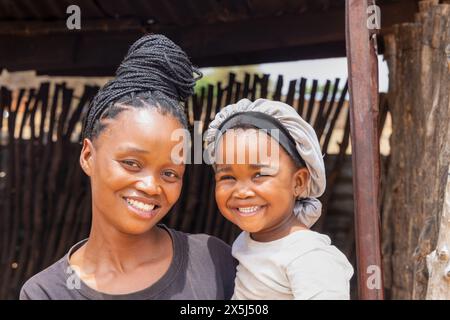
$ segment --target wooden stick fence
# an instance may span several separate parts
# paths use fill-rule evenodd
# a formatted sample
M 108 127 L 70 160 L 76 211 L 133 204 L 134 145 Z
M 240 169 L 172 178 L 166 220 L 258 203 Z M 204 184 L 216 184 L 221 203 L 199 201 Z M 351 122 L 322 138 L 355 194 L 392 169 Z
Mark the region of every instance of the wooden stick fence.
M 74 91 L 64 83 L 53 85 L 42 83 L 38 89 L 22 89 L 13 92 L 4 87 L 0 88 L 0 196 L 0 299 L 16 299 L 22 284 L 31 276 L 62 257 L 71 245 L 89 234 L 91 209 L 89 183 L 79 165 L 78 159 L 81 146 L 78 142 L 82 118 L 87 105 L 99 88 L 86 85 L 80 97 L 74 96 Z M 300 114 L 315 127 L 324 153 L 329 146 L 334 128 L 340 115 L 345 113 L 346 122 L 339 153 L 332 165 L 327 168 L 328 180 L 327 192 L 322 198 L 325 211 L 316 228 L 319 232 L 325 222 L 327 203 L 340 170 L 349 141 L 349 129 L 348 110 L 346 102 L 347 83 L 339 93 L 340 79 L 326 82 L 320 100 L 318 96 L 318 81 L 313 80 L 308 98 L 306 78 L 289 81 L 287 95 L 283 94 L 283 77 L 279 76 L 275 84 L 275 91 L 269 94 L 269 74 L 256 75 L 245 74 L 241 83 L 234 74 L 230 73 L 226 87 L 220 81 L 215 85 L 208 85 L 190 99 L 187 106 L 191 134 L 193 137 L 193 122 L 202 120 L 202 133 L 221 108 L 242 98 L 256 99 L 261 97 L 282 100 L 295 107 Z M 176 229 L 187 232 L 212 234 L 231 244 L 240 231 L 219 214 L 214 197 L 214 180 L 212 170 L 207 164 L 187 165 L 182 193 L 179 200 L 163 222 Z

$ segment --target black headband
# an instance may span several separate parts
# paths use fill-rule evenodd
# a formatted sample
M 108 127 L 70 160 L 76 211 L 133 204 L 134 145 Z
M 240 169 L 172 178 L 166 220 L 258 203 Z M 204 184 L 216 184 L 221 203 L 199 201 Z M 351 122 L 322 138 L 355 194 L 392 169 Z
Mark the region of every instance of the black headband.
M 281 145 L 294 161 L 297 166 L 306 167 L 306 164 L 299 154 L 296 148 L 296 144 L 289 132 L 278 120 L 271 116 L 261 112 L 249 111 L 244 112 L 239 112 L 231 116 L 222 123 L 218 129 L 221 135 L 225 133 L 227 130 L 245 125 L 249 125 L 256 128 L 266 130 L 268 135 L 275 139 Z M 271 136 L 271 129 L 278 129 L 279 135 L 278 137 Z

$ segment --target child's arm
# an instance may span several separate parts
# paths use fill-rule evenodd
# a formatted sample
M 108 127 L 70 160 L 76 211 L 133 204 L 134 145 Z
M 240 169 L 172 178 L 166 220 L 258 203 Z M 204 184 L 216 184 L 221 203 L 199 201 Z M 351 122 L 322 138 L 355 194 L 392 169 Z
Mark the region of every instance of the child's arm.
M 336 250 L 339 255 L 323 250 L 314 250 L 296 259 L 288 265 L 287 273 L 294 299 L 303 300 L 307 300 L 311 299 L 318 300 L 347 300 L 350 298 L 349 291 L 349 281 L 353 273 L 353 269 L 343 254 Z

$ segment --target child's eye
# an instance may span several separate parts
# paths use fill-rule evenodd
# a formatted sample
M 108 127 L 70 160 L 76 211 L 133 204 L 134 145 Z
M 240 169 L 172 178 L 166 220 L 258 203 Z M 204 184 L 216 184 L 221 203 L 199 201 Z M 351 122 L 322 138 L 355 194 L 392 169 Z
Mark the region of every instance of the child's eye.
M 268 174 L 256 173 L 255 176 L 255 178 L 262 177 L 266 177 L 271 175 Z
M 229 175 L 222 175 L 224 176 L 220 176 L 218 180 L 220 181 L 225 180 L 230 180 L 235 178 Z
M 163 174 L 168 177 L 176 177 L 176 174 L 170 171 L 165 171 Z
M 165 179 L 166 177 L 166 180 L 170 181 L 174 181 L 178 179 L 179 177 L 179 176 L 176 172 L 169 170 L 168 171 L 164 171 L 162 174 Z

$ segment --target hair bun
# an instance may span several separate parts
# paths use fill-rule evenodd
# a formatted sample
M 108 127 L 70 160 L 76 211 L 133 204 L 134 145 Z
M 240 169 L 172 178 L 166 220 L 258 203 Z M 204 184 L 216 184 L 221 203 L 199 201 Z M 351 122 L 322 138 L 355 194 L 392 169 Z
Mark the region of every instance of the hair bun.
M 142 37 L 133 44 L 116 72 L 115 84 L 120 87 L 129 87 L 133 93 L 158 91 L 173 99 L 184 102 L 194 93 L 195 82 L 201 77 L 201 73 L 197 68 L 193 66 L 185 52 L 177 45 L 165 36 L 158 34 L 153 34 Z
M 130 48 L 126 56 L 117 70 L 115 77 L 102 87 L 91 102 L 84 122 L 83 137 L 90 137 L 95 123 L 110 105 L 128 97 L 150 94 L 161 95 L 173 104 L 174 108 L 178 107 L 181 102 L 185 102 L 194 92 L 195 83 L 202 75 L 200 71 L 192 65 L 185 52 L 178 46 L 166 37 L 162 35 L 147 35 L 136 41 Z

